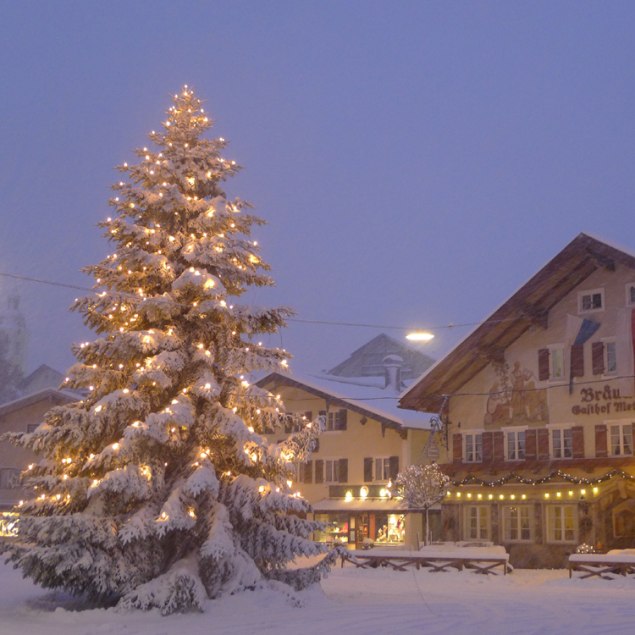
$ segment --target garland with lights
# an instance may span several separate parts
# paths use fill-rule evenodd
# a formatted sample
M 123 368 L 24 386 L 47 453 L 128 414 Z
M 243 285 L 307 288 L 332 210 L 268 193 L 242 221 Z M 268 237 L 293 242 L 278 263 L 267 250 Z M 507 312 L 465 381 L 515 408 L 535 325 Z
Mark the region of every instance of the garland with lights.
M 596 485 L 615 478 L 620 478 L 624 480 L 635 480 L 634 476 L 622 470 L 614 469 L 598 477 L 594 478 L 584 478 L 578 477 L 560 470 L 554 471 L 544 477 L 533 479 L 522 476 L 516 473 L 512 473 L 495 480 L 489 481 L 470 475 L 461 480 L 453 480 L 450 484 L 454 487 L 473 485 L 492 488 L 504 485 L 510 483 L 516 483 L 524 485 L 540 485 L 557 480 L 562 480 L 573 484 L 582 485 Z
M 260 308 L 236 303 L 248 288 L 273 285 L 250 230 L 264 221 L 244 211 L 250 206 L 239 198 L 228 199 L 220 184 L 239 170 L 237 164 L 220 156 L 226 140 L 202 137 L 212 124 L 194 93 L 186 86 L 175 98 L 162 131 L 149 134 L 159 150 L 137 149 L 138 163 L 119 166 L 126 179 L 113 186 L 117 194 L 110 202 L 116 214 L 99 225 L 117 249 L 101 262 L 86 269 L 95 279 L 95 293 L 76 300 L 74 306 L 98 337 L 73 348 L 78 361 L 70 370 L 64 386 L 87 395 L 81 401 L 53 408 L 34 432 L 10 434 L 5 437 L 41 456 L 24 472 L 25 483 L 35 489 L 35 497 L 20 504 L 19 537 L 1 547 L 15 565 L 44 588 L 61 588 L 104 605 L 159 609 L 164 613 L 203 608 L 207 599 L 261 585 L 286 583 L 297 589 L 319 578 L 332 557 L 309 569 L 286 568 L 298 556 L 316 556 L 325 550 L 309 538 L 320 524 L 305 519 L 309 505 L 293 487 L 287 465 L 305 459 L 321 424 L 297 419 L 297 432 L 276 444 L 267 435 L 272 429 L 282 431 L 288 418 L 280 397 L 248 382 L 249 373 L 287 369 L 289 354 L 282 349 L 264 347 L 257 335 L 277 332 L 291 313 L 287 308 Z

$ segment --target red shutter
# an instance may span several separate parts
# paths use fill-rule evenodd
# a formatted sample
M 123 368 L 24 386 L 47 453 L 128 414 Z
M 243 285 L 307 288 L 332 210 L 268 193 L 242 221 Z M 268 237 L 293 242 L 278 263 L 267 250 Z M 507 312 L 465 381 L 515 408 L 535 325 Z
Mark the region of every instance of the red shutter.
M 344 458 L 339 459 L 339 472 L 338 476 L 339 483 L 348 483 L 348 459 Z
M 462 454 L 462 433 L 454 433 L 453 436 L 453 442 L 452 446 L 453 452 L 453 463 L 461 463 L 463 459 Z
M 593 375 L 601 375 L 605 372 L 604 363 L 604 343 L 600 341 L 601 342 L 594 342 L 592 345 L 592 369 Z
M 539 350 L 538 351 L 538 376 L 539 380 L 544 381 L 548 380 L 550 375 L 550 353 L 548 348 L 544 348 Z
M 573 345 L 571 349 L 571 377 L 584 377 L 584 347 L 581 343 L 577 345 Z
M 373 479 L 372 471 L 373 469 L 373 458 L 368 457 L 363 459 L 363 464 L 364 482 L 371 482 Z
M 482 437 L 482 445 L 483 463 L 491 463 L 493 456 L 493 432 L 483 432 Z
M 492 434 L 493 440 L 493 444 L 492 458 L 494 462 L 503 461 L 505 457 L 505 434 L 501 431 L 494 431 Z
M 597 424 L 595 427 L 595 456 L 599 458 L 607 457 L 608 453 L 607 440 L 607 429 L 606 425 L 602 424 Z
M 525 431 L 526 447 L 526 460 L 535 460 L 537 456 L 537 429 L 529 429 Z
M 315 460 L 315 484 L 324 483 L 324 460 Z
M 544 460 L 549 459 L 549 430 L 545 428 L 546 429 L 537 429 L 537 458 L 540 460 Z
M 313 481 L 313 461 L 308 461 L 303 465 L 304 471 L 304 483 L 311 484 Z
M 572 429 L 572 456 L 575 460 L 575 458 L 584 458 L 584 432 L 582 426 L 573 426 Z

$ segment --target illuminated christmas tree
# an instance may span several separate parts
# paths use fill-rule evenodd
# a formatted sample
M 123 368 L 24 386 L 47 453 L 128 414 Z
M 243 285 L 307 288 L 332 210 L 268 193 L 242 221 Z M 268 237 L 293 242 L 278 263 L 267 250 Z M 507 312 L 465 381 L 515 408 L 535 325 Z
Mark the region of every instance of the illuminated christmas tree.
M 34 499 L 22 502 L 19 539 L 3 548 L 11 560 L 40 585 L 85 595 L 101 603 L 143 608 L 158 607 L 165 613 L 202 607 L 206 599 L 260 585 L 286 583 L 297 589 L 319 578 L 329 562 L 323 561 L 314 568 L 295 570 L 285 567 L 294 557 L 322 552 L 309 537 L 318 524 L 304 519 L 309 504 L 292 490 L 286 464 L 304 460 L 320 426 L 303 421 L 301 431 L 274 445 L 263 434 L 284 424 L 287 415 L 279 398 L 248 382 L 251 371 L 284 370 L 289 356 L 284 350 L 263 346 L 257 335 L 277 331 L 290 313 L 286 308 L 262 309 L 239 304 L 237 300 L 249 287 L 273 284 L 250 230 L 263 221 L 245 212 L 248 205 L 239 199 L 229 199 L 220 185 L 240 168 L 220 155 L 226 141 L 201 136 L 213 125 L 193 92 L 187 87 L 175 97 L 162 130 L 149 135 L 157 149 L 138 149 L 138 163 L 119 166 L 125 179 L 113 187 L 117 195 L 110 202 L 116 213 L 101 224 L 116 251 L 87 270 L 95 279 L 95 294 L 77 300 L 74 306 L 98 337 L 74 348 L 78 362 L 70 370 L 65 387 L 86 391 L 82 401 L 52 409 L 35 433 L 11 435 L 13 441 L 43 457 L 27 470 L 25 479 L 36 488 Z

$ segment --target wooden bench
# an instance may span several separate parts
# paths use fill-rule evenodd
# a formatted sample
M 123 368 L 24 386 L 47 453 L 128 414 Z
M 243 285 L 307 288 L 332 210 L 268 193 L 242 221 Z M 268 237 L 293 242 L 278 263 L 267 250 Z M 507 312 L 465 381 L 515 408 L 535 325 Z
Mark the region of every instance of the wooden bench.
M 346 560 L 359 568 L 376 568 L 380 566 L 390 567 L 394 570 L 405 571 L 407 567 L 414 567 L 418 569 L 425 567 L 430 569 L 434 572 L 445 571 L 452 569 L 460 571 L 465 569 L 472 570 L 476 573 L 497 575 L 496 568 L 501 567 L 505 576 L 508 571 L 509 554 L 497 556 L 488 555 L 478 556 L 459 556 L 454 553 L 446 555 L 440 554 L 424 554 L 420 552 L 400 552 L 396 551 L 392 553 L 347 552 L 341 555 L 341 567 Z
M 571 554 L 568 561 L 569 577 L 572 577 L 574 571 L 579 571 L 584 575 L 578 576 L 582 579 L 596 576 L 603 579 L 612 579 L 618 575 L 624 576 L 635 574 L 635 556 L 629 554 L 610 553 L 606 554 Z

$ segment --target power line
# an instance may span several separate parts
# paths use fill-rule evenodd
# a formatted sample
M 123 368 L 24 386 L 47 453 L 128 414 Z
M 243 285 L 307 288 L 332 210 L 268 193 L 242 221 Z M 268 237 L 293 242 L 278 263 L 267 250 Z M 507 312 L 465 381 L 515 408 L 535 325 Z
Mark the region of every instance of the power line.
M 406 326 L 364 323 L 330 320 L 316 320 L 297 318 L 287 318 L 288 322 L 304 324 L 347 327 L 405 331 L 414 330 L 418 330 L 416 327 Z M 1 276 L 23 281 L 89 292 L 94 292 L 92 288 L 39 278 L 32 277 L 5 272 L 0 272 Z M 490 320 L 473 322 L 453 323 L 428 327 L 421 327 L 421 330 L 435 330 L 461 328 L 486 324 L 494 324 L 509 321 L 514 321 L 512 317 L 499 320 Z

